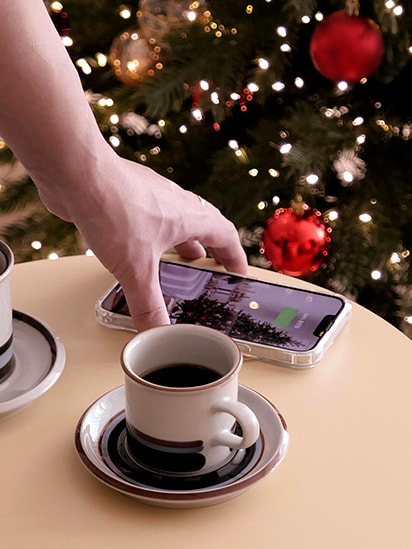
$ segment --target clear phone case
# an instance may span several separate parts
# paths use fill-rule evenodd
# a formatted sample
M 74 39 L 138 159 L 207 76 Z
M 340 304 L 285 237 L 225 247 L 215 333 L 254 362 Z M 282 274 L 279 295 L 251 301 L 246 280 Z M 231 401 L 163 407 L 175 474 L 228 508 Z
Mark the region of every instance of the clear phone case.
M 204 297 L 206 290 L 215 297 L 230 292 L 239 310 L 246 302 L 251 306 L 253 302 L 259 310 L 259 297 L 263 309 L 267 301 L 274 302 L 274 317 L 284 324 L 295 314 L 296 322 L 290 329 L 299 334 L 299 322 L 309 322 L 312 308 L 313 316 L 323 310 L 328 311 L 328 306 L 339 306 L 339 310 L 333 317 L 333 321 L 327 325 L 317 341 L 309 349 L 287 348 L 281 344 L 270 344 L 253 341 L 248 336 L 237 337 L 236 329 L 229 333 L 224 329 L 238 344 L 245 358 L 250 358 L 294 368 L 311 368 L 320 361 L 350 318 L 352 306 L 349 300 L 338 294 L 326 291 L 322 292 L 297 288 L 271 283 L 250 277 L 244 277 L 208 268 L 188 266 L 187 264 L 174 261 L 162 262 L 164 272 L 162 287 L 168 297 L 168 307 L 169 311 L 178 306 L 177 294 L 184 303 L 199 299 L 200 287 Z M 136 331 L 131 318 L 126 312 L 118 313 L 110 309 L 121 289 L 118 284 L 114 284 L 96 303 L 95 310 L 97 322 L 106 327 L 131 331 Z M 181 267 L 187 268 L 184 272 L 184 282 L 179 277 Z M 261 329 L 262 321 L 257 322 L 257 332 Z M 214 277 L 224 281 L 216 285 Z M 309 307 L 307 312 L 301 314 L 304 306 Z M 209 324 L 219 329 L 218 323 Z M 174 306 L 172 302 L 170 295 L 174 296 Z M 301 305 L 307 301 L 310 305 Z M 248 322 L 250 314 L 246 315 Z M 277 330 L 282 333 L 283 328 Z M 254 332 L 249 329 L 249 334 Z M 277 304 L 283 301 L 283 305 Z

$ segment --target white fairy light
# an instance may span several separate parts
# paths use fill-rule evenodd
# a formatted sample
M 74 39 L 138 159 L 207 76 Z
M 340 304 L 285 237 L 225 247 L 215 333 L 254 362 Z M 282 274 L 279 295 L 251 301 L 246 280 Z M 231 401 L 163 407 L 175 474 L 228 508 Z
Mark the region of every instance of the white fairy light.
M 204 91 L 208 91 L 209 89 L 209 83 L 205 80 L 201 80 L 199 83 L 200 88 Z
M 187 16 L 188 21 L 193 22 L 197 19 L 197 14 L 196 12 L 191 10 L 186 13 L 186 18 Z
M 339 215 L 337 211 L 335 210 L 331 210 L 327 215 L 330 221 L 336 221 L 339 217 Z
M 277 170 L 273 168 L 269 168 L 271 169 L 268 169 L 268 172 L 271 177 L 276 178 L 280 176 L 280 172 Z
M 342 172 L 342 180 L 347 183 L 352 183 L 354 180 L 354 175 L 350 172 L 347 170 L 346 170 Z
M 82 58 L 80 58 L 76 61 L 76 65 L 81 69 L 83 73 L 87 75 L 91 74 L 92 70 L 91 66 L 89 64 L 86 59 Z
M 235 92 L 234 92 L 230 94 L 230 98 L 234 101 L 235 101 L 239 100 L 241 96 L 239 96 L 241 95 Z
M 110 120 L 111 124 L 118 124 L 119 122 L 119 116 L 116 114 L 114 114 L 110 116 Z
M 256 168 L 252 168 L 254 169 L 250 169 L 248 173 L 249 173 L 250 176 L 255 177 L 257 176 L 259 172 L 258 171 Z
M 271 86 L 274 91 L 281 91 L 285 88 L 285 84 L 283 82 L 279 81 L 275 82 Z
M 314 174 L 309 174 L 306 178 L 307 183 L 311 185 L 312 185 L 316 184 L 319 180 L 319 179 L 318 175 Z
M 247 87 L 250 92 L 253 93 L 255 93 L 260 90 L 259 89 L 258 85 L 256 83 L 252 82 L 253 83 L 249 83 Z
M 291 52 L 292 50 L 291 46 L 287 43 L 283 43 L 282 45 L 281 43 L 280 49 L 282 52 L 287 53 Z
M 399 254 L 395 252 L 394 251 L 391 255 L 390 259 L 390 263 L 395 264 L 399 263 L 401 262 L 401 258 Z
M 347 91 L 349 87 L 349 84 L 345 81 L 340 81 L 339 83 L 338 81 L 337 88 L 342 92 Z
M 121 142 L 119 138 L 117 136 L 113 135 L 109 137 L 109 141 L 113 148 L 115 148 L 119 147 Z
M 272 198 L 272 203 L 275 207 L 276 206 L 280 203 L 280 197 L 276 195 L 275 194 Z
M 359 220 L 364 223 L 368 223 L 372 221 L 372 216 L 368 213 L 363 213 L 359 215 Z
M 392 10 L 394 15 L 397 16 L 401 16 L 403 13 L 403 7 L 400 5 L 397 6 L 393 8 L 395 9 Z
M 385 7 L 389 10 L 391 10 L 395 7 L 395 3 L 394 0 L 387 0 L 385 3 Z
M 74 43 L 73 39 L 69 36 L 62 36 L 61 39 L 62 44 L 67 48 L 72 46 Z
M 213 92 L 210 94 L 210 98 L 212 102 L 212 103 L 216 105 L 220 103 L 220 101 L 219 96 L 217 92 Z
M 279 149 L 282 154 L 287 154 L 291 151 L 292 147 L 292 145 L 288 143 L 285 143 L 281 145 Z
M 358 126 L 363 124 L 364 122 L 364 120 L 362 116 L 358 116 L 352 121 L 352 125 L 354 126 Z
M 404 319 L 406 323 L 410 324 L 411 326 L 412 324 L 412 316 L 406 316 Z
M 53 252 L 49 254 L 48 257 L 49 260 L 55 260 L 59 259 L 59 255 L 55 252 Z
M 283 38 L 287 36 L 287 31 L 286 27 L 282 26 L 278 26 L 276 30 L 277 34 Z
M 107 56 L 104 54 L 100 52 L 99 52 L 95 54 L 96 60 L 99 67 L 105 67 L 107 64 Z
M 361 144 L 365 143 L 366 139 L 366 135 L 364 134 L 360 134 L 362 135 L 359 135 L 356 139 L 357 144 Z
M 159 121 L 158 119 L 158 123 L 157 121 L 158 126 L 162 128 L 166 126 L 166 124 L 165 120 L 161 119 Z
M 257 208 L 260 210 L 264 210 L 268 205 L 266 201 L 261 201 L 257 204 Z
M 191 112 L 193 118 L 197 121 L 201 121 L 203 118 L 203 113 L 202 109 L 198 108 L 194 108 Z
M 309 24 L 311 20 L 310 16 L 306 15 L 302 16 L 301 20 L 303 24 Z
M 318 22 L 322 21 L 324 17 L 322 13 L 321 12 L 317 12 L 314 17 L 315 17 L 315 18 Z
M 237 141 L 235 140 L 229 140 L 228 145 L 232 150 L 236 150 L 239 149 L 239 145 Z
M 129 19 L 130 18 L 132 14 L 130 8 L 124 5 L 122 5 L 121 7 L 120 5 L 120 10 L 119 14 L 121 18 L 125 19 Z
M 268 69 L 270 65 L 268 60 L 264 58 L 259 58 L 258 60 L 258 64 L 259 68 L 263 70 L 267 70 Z
M 371 277 L 373 280 L 377 280 L 381 279 L 382 275 L 381 271 L 377 270 L 373 270 L 371 273 Z
M 93 251 L 89 248 L 87 250 L 86 248 L 85 255 L 89 257 L 93 257 L 95 255 Z
M 300 89 L 301 88 L 303 88 L 304 84 L 304 80 L 300 77 L 296 77 L 294 82 L 296 87 Z
M 31 242 L 31 247 L 36 250 L 40 250 L 42 247 L 42 243 L 40 241 L 36 240 Z

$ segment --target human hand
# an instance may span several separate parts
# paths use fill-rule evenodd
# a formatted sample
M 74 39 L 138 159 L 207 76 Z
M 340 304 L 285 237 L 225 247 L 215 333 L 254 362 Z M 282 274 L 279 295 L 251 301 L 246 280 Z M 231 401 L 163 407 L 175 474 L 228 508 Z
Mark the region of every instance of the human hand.
M 168 317 L 158 278 L 159 261 L 162 254 L 174 247 L 181 257 L 193 259 L 205 256 L 205 245 L 211 255 L 229 271 L 246 274 L 247 268 L 246 256 L 240 244 L 236 229 L 213 205 L 201 199 L 196 195 L 183 189 L 150 169 L 106 152 L 104 164 L 98 172 L 93 174 L 93 181 L 84 183 L 81 193 L 77 197 L 72 188 L 70 193 L 58 193 L 42 196 L 43 201 L 56 214 L 75 223 L 98 258 L 122 285 L 135 326 L 140 331 L 158 325 L 170 323 Z

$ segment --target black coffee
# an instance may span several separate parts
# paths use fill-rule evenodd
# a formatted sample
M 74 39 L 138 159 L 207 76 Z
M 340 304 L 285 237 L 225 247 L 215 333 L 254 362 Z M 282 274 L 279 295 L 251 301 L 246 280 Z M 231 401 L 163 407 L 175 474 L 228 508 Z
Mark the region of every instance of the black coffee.
M 152 383 L 163 386 L 172 387 L 194 387 L 208 384 L 220 378 L 220 374 L 210 368 L 195 364 L 187 364 L 177 363 L 163 366 L 146 374 L 142 375 L 142 378 Z

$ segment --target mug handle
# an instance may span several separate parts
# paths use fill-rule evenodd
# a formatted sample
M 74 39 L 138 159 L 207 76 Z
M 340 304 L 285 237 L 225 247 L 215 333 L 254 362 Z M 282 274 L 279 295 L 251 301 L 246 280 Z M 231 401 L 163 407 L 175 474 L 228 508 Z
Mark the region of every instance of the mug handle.
M 214 436 L 212 440 L 213 444 L 227 446 L 234 449 L 241 449 L 248 448 L 256 442 L 259 436 L 260 430 L 259 422 L 251 409 L 243 403 L 236 401 L 227 400 L 216 404 L 212 408 L 212 412 L 225 412 L 232 415 L 237 421 L 241 427 L 243 436 L 237 435 L 228 430 L 226 430 Z

